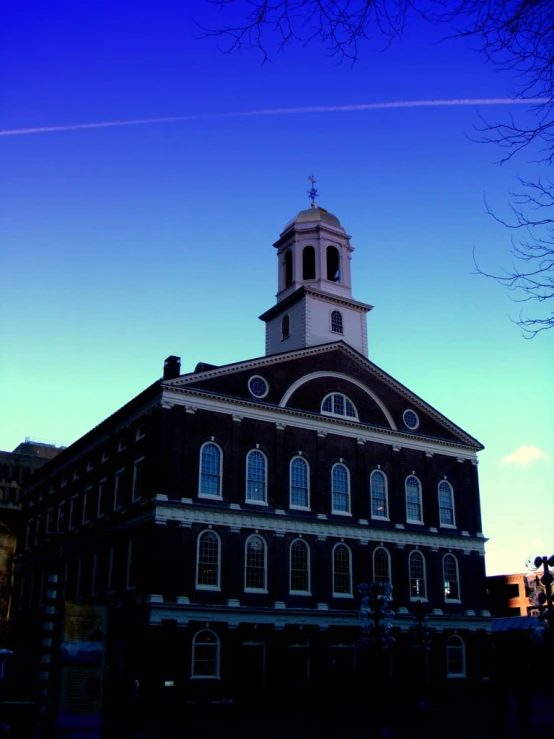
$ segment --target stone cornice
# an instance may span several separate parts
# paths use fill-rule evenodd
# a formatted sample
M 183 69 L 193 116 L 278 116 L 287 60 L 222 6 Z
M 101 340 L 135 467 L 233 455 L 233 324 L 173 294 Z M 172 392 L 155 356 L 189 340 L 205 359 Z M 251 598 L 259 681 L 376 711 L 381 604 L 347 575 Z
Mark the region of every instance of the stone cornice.
M 291 512 L 278 516 L 273 513 L 256 512 L 245 510 L 230 510 L 222 508 L 194 506 L 190 504 L 156 499 L 155 518 L 156 524 L 163 525 L 170 521 L 175 521 L 189 525 L 196 524 L 252 529 L 278 533 L 300 534 L 354 540 L 364 543 L 372 542 L 449 549 L 461 553 L 466 551 L 471 552 L 484 553 L 485 538 L 463 536 L 446 533 L 433 533 L 424 530 L 420 531 L 377 528 L 354 522 L 340 522 L 328 519 L 324 520 L 295 517 Z

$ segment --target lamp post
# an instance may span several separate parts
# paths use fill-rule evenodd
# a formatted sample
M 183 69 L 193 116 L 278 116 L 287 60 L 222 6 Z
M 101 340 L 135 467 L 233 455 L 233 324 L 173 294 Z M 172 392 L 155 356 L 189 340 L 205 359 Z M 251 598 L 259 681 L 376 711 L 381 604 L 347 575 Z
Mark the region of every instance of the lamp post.
M 526 564 L 532 575 L 526 575 L 526 582 L 529 587 L 538 580 L 544 587 L 544 591 L 536 590 L 532 592 L 529 597 L 530 603 L 540 610 L 540 616 L 543 621 L 538 628 L 533 631 L 532 638 L 536 643 L 544 643 L 546 638 L 552 645 L 553 641 L 554 617 L 552 586 L 554 579 L 550 569 L 554 567 L 554 554 L 549 557 L 538 555 L 527 560 Z M 543 570 L 542 577 L 532 574 L 542 568 Z
M 412 641 L 412 647 L 418 650 L 422 650 L 423 655 L 424 673 L 424 684 L 427 689 L 430 683 L 430 661 L 429 663 L 431 640 L 431 631 L 428 625 L 428 615 L 421 600 L 417 600 L 414 604 L 412 611 L 415 623 L 410 629 Z

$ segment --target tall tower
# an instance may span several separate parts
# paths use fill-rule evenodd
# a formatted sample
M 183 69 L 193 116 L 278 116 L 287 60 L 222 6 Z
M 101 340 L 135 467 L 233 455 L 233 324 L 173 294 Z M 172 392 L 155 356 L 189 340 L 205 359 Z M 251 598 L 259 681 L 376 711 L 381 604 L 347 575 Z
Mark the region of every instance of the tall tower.
M 372 306 L 353 300 L 351 286 L 351 256 L 354 249 L 350 244 L 350 239 L 337 217 L 312 202 L 311 208 L 301 211 L 295 218 L 288 222 L 274 246 L 277 250 L 278 264 L 278 289 L 276 305 L 259 317 L 266 323 L 266 355 L 342 340 L 364 355 L 368 356 L 367 335 L 367 315 Z

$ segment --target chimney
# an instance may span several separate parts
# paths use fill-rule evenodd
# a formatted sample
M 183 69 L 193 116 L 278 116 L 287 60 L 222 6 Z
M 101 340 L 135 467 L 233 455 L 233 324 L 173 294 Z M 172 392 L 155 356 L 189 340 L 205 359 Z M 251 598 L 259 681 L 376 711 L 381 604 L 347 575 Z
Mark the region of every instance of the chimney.
M 163 380 L 175 379 L 180 376 L 180 368 L 181 362 L 180 357 L 174 356 L 172 355 L 165 359 L 164 363 Z

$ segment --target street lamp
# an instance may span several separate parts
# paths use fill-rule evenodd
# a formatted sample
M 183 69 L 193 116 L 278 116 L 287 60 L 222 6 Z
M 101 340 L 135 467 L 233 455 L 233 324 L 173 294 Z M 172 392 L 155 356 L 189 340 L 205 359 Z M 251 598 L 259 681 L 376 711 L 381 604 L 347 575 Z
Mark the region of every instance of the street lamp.
M 410 633 L 412 638 L 412 647 L 416 649 L 422 649 L 424 657 L 424 664 L 425 686 L 428 687 L 430 683 L 429 655 L 431 643 L 431 631 L 428 624 L 428 615 L 421 600 L 419 600 L 414 603 L 412 611 L 415 623 L 410 629 Z
M 526 582 L 528 586 L 532 586 L 538 579 L 544 587 L 544 591 L 539 590 L 535 590 L 530 594 L 529 599 L 530 603 L 540 610 L 543 623 L 532 633 L 532 639 L 537 643 L 544 643 L 547 633 L 551 642 L 552 640 L 552 629 L 554 629 L 554 616 L 552 586 L 554 579 L 550 569 L 554 567 L 554 555 L 548 556 L 537 556 L 528 558 L 526 564 L 531 573 L 534 573 L 542 567 L 543 571 L 542 577 L 533 574 L 525 576 Z
M 396 640 L 391 635 L 392 624 L 387 619 L 394 617 L 394 612 L 389 608 L 392 601 L 392 585 L 387 582 L 374 582 L 369 585 L 365 583 L 359 584 L 358 591 L 362 596 L 359 614 L 362 624 L 363 639 L 361 643 L 365 646 L 369 646 L 380 649 L 390 649 Z

